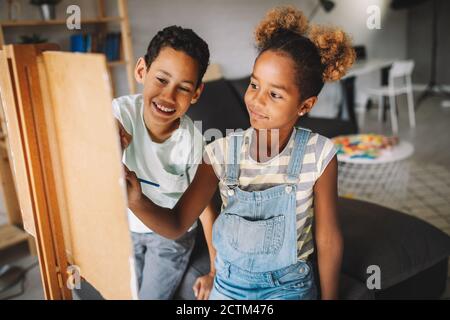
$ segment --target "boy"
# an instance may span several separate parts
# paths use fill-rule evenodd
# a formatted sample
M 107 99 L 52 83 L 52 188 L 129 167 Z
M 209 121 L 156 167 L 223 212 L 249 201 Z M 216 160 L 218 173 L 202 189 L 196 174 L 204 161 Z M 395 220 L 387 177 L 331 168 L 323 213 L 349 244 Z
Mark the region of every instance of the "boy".
M 170 26 L 158 32 L 149 44 L 146 55 L 138 60 L 135 69 L 135 77 L 137 82 L 143 85 L 143 94 L 119 97 L 113 101 L 113 112 L 119 123 L 121 142 L 124 152 L 123 161 L 126 166 L 137 173 L 138 177 L 157 184 L 142 183 L 143 193 L 161 206 L 171 208 L 175 205 L 192 180 L 202 157 L 203 141 L 202 135 L 194 126 L 192 121 L 185 114 L 191 104 L 198 100 L 203 89 L 202 78 L 208 66 L 209 56 L 208 45 L 191 30 L 175 26 Z M 171 299 L 175 292 L 185 272 L 195 242 L 197 222 L 193 224 L 186 234 L 176 240 L 170 240 L 158 235 L 144 225 L 129 209 L 129 221 L 135 253 L 136 272 L 140 299 Z

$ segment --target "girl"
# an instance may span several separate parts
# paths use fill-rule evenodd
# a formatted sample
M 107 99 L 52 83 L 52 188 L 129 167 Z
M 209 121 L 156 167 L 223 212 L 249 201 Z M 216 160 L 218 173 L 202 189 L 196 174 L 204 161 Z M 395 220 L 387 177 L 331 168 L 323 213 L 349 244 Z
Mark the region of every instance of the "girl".
M 209 202 L 219 184 L 223 204 L 222 211 L 213 226 L 212 239 L 216 250 L 214 283 L 210 299 L 313 299 L 317 297 L 315 280 L 312 273 L 311 256 L 316 246 L 322 299 L 336 299 L 338 295 L 338 284 L 343 246 L 336 210 L 337 190 L 337 168 L 336 151 L 330 140 L 309 130 L 295 127 L 297 120 L 312 109 L 325 82 L 339 80 L 353 63 L 355 55 L 347 35 L 340 30 L 315 26 L 309 27 L 303 13 L 291 7 L 280 7 L 270 11 L 256 29 L 256 44 L 259 52 L 245 97 L 246 106 L 250 116 L 251 128 L 215 141 L 207 146 L 203 162 L 199 167 L 193 182 L 172 210 L 159 207 L 142 194 L 134 173 L 126 170 L 129 204 L 133 211 L 145 224 L 166 237 L 177 238 L 192 224 Z

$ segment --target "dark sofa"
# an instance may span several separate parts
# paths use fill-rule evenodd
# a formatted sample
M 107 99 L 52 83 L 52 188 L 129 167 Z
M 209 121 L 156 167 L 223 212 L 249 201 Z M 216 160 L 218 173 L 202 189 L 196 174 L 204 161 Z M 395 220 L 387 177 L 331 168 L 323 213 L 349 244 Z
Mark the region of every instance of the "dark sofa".
M 430 224 L 406 214 L 363 201 L 339 198 L 338 209 L 344 240 L 344 253 L 342 271 L 340 279 L 340 299 L 428 299 L 439 298 L 445 290 L 447 279 L 448 257 L 450 253 L 450 237 Z M 204 91 L 199 101 L 189 109 L 188 114 L 193 120 L 202 121 L 202 131 L 217 127 L 225 136 L 226 129 L 249 128 L 249 120 L 243 97 L 249 82 L 249 77 L 235 80 L 220 79 L 206 83 Z M 195 299 L 192 289 L 195 279 L 199 276 L 209 272 L 209 257 L 203 233 L 200 229 L 189 267 L 175 297 L 177 299 Z M 347 120 L 302 117 L 298 124 L 330 138 L 339 135 L 356 133 L 356 128 Z M 381 289 L 369 290 L 365 282 L 371 274 L 367 269 L 371 265 L 379 266 L 381 274 Z M 217 209 L 220 207 L 220 197 L 216 194 Z

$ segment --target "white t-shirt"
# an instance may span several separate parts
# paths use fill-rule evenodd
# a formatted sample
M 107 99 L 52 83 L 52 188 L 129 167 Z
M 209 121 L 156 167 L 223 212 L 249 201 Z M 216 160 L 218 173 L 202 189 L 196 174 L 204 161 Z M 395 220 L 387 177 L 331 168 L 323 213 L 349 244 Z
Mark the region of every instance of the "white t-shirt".
M 142 94 L 124 96 L 114 99 L 112 104 L 114 116 L 120 121 L 125 129 L 132 137 L 131 143 L 124 152 L 123 161 L 128 168 L 136 173 L 137 177 L 159 184 L 159 188 L 141 182 L 142 192 L 156 204 L 162 207 L 173 208 L 194 178 L 198 165 L 201 161 L 203 152 L 204 142 L 202 134 L 194 125 L 191 119 L 185 115 L 180 118 L 180 125 L 164 143 L 157 143 L 152 140 L 145 125 L 143 115 L 144 106 Z M 146 233 L 153 231 L 147 227 L 128 208 L 128 218 L 131 232 Z M 189 231 L 197 225 L 196 221 Z

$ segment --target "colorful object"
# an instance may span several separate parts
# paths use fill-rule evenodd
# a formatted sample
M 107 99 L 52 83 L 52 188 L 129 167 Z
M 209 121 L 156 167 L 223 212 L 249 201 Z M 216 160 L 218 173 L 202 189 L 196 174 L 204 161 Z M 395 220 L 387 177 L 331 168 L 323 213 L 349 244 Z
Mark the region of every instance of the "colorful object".
M 374 159 L 380 156 L 382 151 L 390 148 L 398 144 L 399 141 L 397 136 L 390 137 L 374 134 L 356 134 L 358 135 L 339 136 L 331 139 L 338 149 L 337 154 L 342 154 L 350 157 L 351 158 L 359 158 Z

